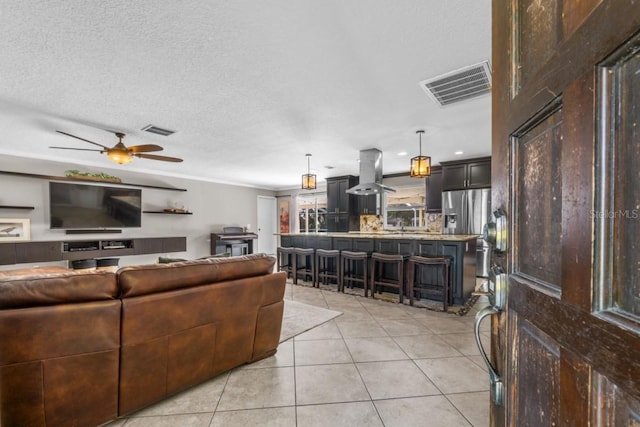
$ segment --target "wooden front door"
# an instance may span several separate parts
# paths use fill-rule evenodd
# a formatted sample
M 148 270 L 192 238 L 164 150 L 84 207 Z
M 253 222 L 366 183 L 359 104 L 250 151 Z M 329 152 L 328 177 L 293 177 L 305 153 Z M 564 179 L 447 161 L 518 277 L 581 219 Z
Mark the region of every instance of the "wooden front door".
M 525 426 L 640 426 L 640 0 L 493 0 L 492 209 L 502 208 L 508 221 L 507 250 L 492 259 L 508 273 L 506 307 L 492 319 L 492 361 L 505 386 L 503 405 L 492 404 L 492 425 Z

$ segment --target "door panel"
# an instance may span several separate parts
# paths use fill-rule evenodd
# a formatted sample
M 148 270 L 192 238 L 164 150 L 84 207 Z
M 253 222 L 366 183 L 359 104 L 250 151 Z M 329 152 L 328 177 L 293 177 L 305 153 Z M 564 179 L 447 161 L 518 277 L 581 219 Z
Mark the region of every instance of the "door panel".
M 626 426 L 637 427 L 640 423 L 640 401 L 637 400 L 630 396 L 605 377 L 596 372 L 594 375 L 593 397 L 593 411 L 594 425 L 611 426 Z
M 506 383 L 504 406 L 491 404 L 492 425 L 538 426 L 543 425 L 640 425 L 640 280 L 638 240 L 640 233 L 640 129 L 640 8 L 640 2 L 609 0 L 493 0 L 492 177 L 492 210 L 503 209 L 510 222 L 507 252 L 495 252 L 492 261 L 509 274 L 506 309 L 492 318 L 491 362 Z
M 596 224 L 603 233 L 610 236 L 611 245 L 601 245 L 602 265 L 611 265 L 611 269 L 608 273 L 612 278 L 612 283 L 602 282 L 602 309 L 617 309 L 631 316 L 640 316 L 640 246 L 638 242 L 640 234 L 640 163 L 640 130 L 638 126 L 640 119 L 640 41 L 639 34 L 604 61 L 601 68 L 599 88 L 603 112 L 603 116 L 607 118 L 603 127 L 604 134 L 612 136 L 608 144 L 606 140 L 598 146 L 598 152 L 602 154 L 599 164 L 598 187 L 603 189 L 600 200 L 601 204 L 595 213 Z
M 554 102 L 550 111 L 544 111 L 542 117 L 536 117 L 522 129 L 518 130 L 514 136 L 512 142 L 515 170 L 514 182 L 517 186 L 514 196 L 514 244 L 517 249 L 514 253 L 514 272 L 524 274 L 559 291 L 561 280 L 561 247 L 558 243 L 562 233 L 562 176 L 561 172 L 563 127 L 562 112 L 561 106 Z
M 560 347 L 556 341 L 513 311 L 511 311 L 509 320 L 512 327 L 510 335 L 514 338 L 511 357 L 516 361 L 511 366 L 510 376 L 512 390 L 525 389 L 526 393 L 519 392 L 515 394 L 510 413 L 510 425 L 523 427 L 528 426 L 534 427 L 559 425 L 559 408 L 554 404 L 559 400 L 560 388 L 559 380 L 560 366 Z

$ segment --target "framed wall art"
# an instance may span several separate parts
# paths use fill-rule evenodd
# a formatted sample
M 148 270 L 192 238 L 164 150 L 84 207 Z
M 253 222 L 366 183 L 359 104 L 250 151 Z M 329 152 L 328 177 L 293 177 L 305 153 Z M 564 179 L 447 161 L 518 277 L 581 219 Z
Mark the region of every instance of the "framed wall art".
M 26 241 L 30 240 L 30 220 L 26 218 L 0 218 L 0 242 L 22 241 Z

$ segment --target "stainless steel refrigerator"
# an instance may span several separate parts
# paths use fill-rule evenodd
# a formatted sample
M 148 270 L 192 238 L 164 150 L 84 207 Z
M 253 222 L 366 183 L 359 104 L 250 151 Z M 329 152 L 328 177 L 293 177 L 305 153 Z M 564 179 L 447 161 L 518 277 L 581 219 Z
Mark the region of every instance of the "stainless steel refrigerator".
M 471 234 L 482 235 L 484 225 L 491 220 L 491 188 L 481 189 L 450 191 L 446 191 L 442 193 L 443 234 Z M 477 240 L 477 271 L 476 275 L 479 277 L 488 277 L 489 264 L 490 260 L 490 252 L 488 243 L 480 237 Z

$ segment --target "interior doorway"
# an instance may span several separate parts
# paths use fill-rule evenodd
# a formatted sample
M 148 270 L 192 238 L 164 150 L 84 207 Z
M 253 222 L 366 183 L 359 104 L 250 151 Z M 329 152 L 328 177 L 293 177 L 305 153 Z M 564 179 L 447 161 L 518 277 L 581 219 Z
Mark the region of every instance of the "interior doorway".
M 257 196 L 257 233 L 258 237 L 257 242 L 257 252 L 275 255 L 277 243 L 277 203 L 275 197 L 261 196 Z

